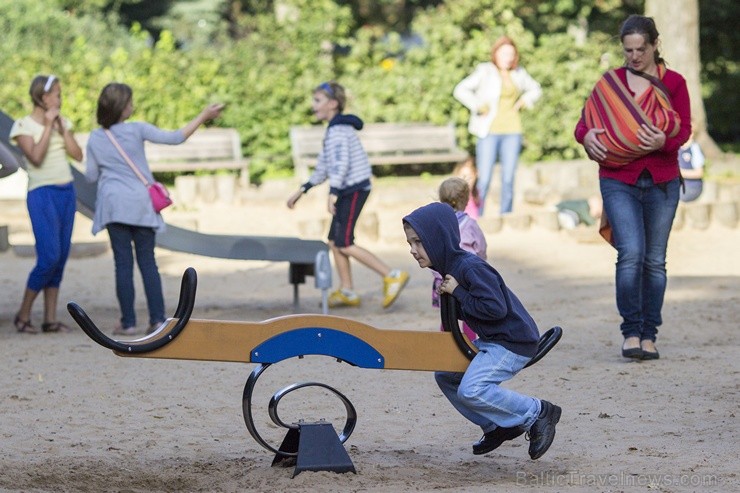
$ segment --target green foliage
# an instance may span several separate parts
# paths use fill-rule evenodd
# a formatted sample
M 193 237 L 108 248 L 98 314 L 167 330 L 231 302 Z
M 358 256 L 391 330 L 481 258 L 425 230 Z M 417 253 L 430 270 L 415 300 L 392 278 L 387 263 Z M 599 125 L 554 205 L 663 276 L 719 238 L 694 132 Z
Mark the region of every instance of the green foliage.
M 570 159 L 583 155 L 571 135 L 584 101 L 604 67 L 600 66 L 601 57 L 611 49 L 605 37 L 598 38 L 600 42 L 578 46 L 574 37 L 563 33 L 542 35 L 536 44 L 533 34 L 525 30 L 520 20 L 512 12 L 518 2 L 460 0 L 418 15 L 411 28 L 425 41 L 423 45 L 409 49 L 403 57 L 387 58 L 388 53 L 396 53 L 398 40 L 392 37 L 380 43 L 367 28 L 359 31 L 350 54 L 337 65 L 342 79 L 350 88 L 354 97 L 353 109 L 369 121 L 427 121 L 439 124 L 453 122 L 457 127 L 460 144 L 473 152 L 475 140 L 466 130 L 469 111 L 451 97 L 453 87 L 479 63 L 490 59 L 490 45 L 500 35 L 507 34 L 516 40 L 521 54 L 521 63 L 543 87 L 543 97 L 534 110 L 522 115 L 526 139 L 523 159 L 531 161 L 547 159 Z
M 740 105 L 738 90 L 740 86 L 740 66 L 738 50 L 740 49 L 740 31 L 735 24 L 740 16 L 740 3 L 733 0 L 717 0 L 713 2 L 700 2 L 701 30 L 702 79 L 707 117 L 708 128 L 714 137 L 728 142 L 726 149 L 737 148 L 740 137 L 740 123 L 737 117 L 737 110 Z
M 63 82 L 64 112 L 82 133 L 96 127 L 95 108 L 100 89 L 110 81 L 126 82 L 134 88 L 135 119 L 149 121 L 164 128 L 180 128 L 208 103 L 221 100 L 229 105 L 216 125 L 237 128 L 242 138 L 244 155 L 252 159 L 252 179 L 291 173 L 289 130 L 292 125 L 313 123 L 310 108 L 311 90 L 320 82 L 334 78 L 347 87 L 350 99 L 347 109 L 367 121 L 455 123 L 460 144 L 473 151 L 475 141 L 467 132 L 468 111 L 451 97 L 452 89 L 479 63 L 489 59 L 491 42 L 504 33 L 516 39 L 524 68 L 543 86 L 543 96 L 534 110 L 523 114 L 526 160 L 565 159 L 584 156 L 571 135 L 584 100 L 603 69 L 621 62 L 615 34 L 623 13 L 643 0 L 560 0 L 551 3 L 528 0 L 384 1 L 378 6 L 406 17 L 409 6 L 418 7 L 412 20 L 403 20 L 415 37 L 403 36 L 376 25 L 358 25 L 358 11 L 370 19 L 377 15 L 367 10 L 372 1 L 294 0 L 237 2 L 193 0 L 165 2 L 174 5 L 167 17 L 145 21 L 169 27 L 153 39 L 150 32 L 120 16 L 121 11 L 149 3 L 141 0 L 16 0 L 0 3 L 0 27 L 3 31 L 0 97 L 3 110 L 16 118 L 31 111 L 28 84 L 37 73 L 55 73 Z M 729 40 L 713 48 L 716 55 L 707 59 L 706 95 L 724 94 L 726 102 L 738 97 L 724 81 L 737 80 L 737 63 Z M 730 112 L 736 105 L 708 105 L 709 117 Z M 194 19 L 205 19 L 209 32 L 193 32 Z M 727 114 L 727 131 L 728 135 L 738 131 L 733 114 Z M 737 33 L 728 28 L 719 36 L 733 40 Z M 729 0 L 720 0 L 724 11 L 735 5 Z M 603 26 L 603 33 L 588 26 Z M 709 119 L 719 129 L 720 121 Z
M 101 14 L 78 16 L 72 16 L 56 8 L 56 2 L 52 0 L 16 0 L 12 2 L 0 2 L 0 28 L 4 34 L 3 42 L 0 46 L 0 57 L 3 61 L 0 72 L 3 82 L 0 86 L 0 99 L 6 112 L 16 117 L 31 111 L 28 88 L 33 77 L 39 74 L 55 74 L 62 80 L 64 88 L 64 112 L 77 124 L 89 129 L 92 106 L 97 96 L 98 87 L 91 90 L 107 57 L 106 52 L 118 46 L 125 51 L 138 43 L 115 23 L 115 19 L 105 18 Z
M 601 41 L 578 46 L 569 34 L 553 34 L 540 37 L 539 46 L 534 50 L 531 63 L 527 66 L 531 74 L 543 86 L 543 96 L 536 108 L 523 115 L 523 123 L 525 131 L 525 147 L 522 158 L 529 161 L 552 159 L 573 159 L 585 156 L 581 146 L 576 144 L 573 137 L 573 131 L 580 116 L 581 108 L 596 82 L 604 70 L 614 65 L 613 61 L 620 60 L 616 47 L 604 36 Z
M 311 90 L 322 81 L 334 78 L 334 60 L 332 54 L 332 42 L 344 43 L 348 34 L 351 17 L 348 9 L 338 8 L 331 0 L 301 1 L 292 2 L 296 9 L 286 11 L 283 19 L 277 22 L 271 13 L 259 14 L 243 18 L 239 28 L 243 37 L 220 53 L 223 64 L 221 73 L 230 84 L 218 95 L 230 105 L 219 124 L 238 128 L 243 141 L 245 154 L 253 159 L 252 172 L 264 172 L 267 167 L 288 169 L 292 167 L 290 157 L 289 129 L 291 125 L 311 123 L 310 102 Z

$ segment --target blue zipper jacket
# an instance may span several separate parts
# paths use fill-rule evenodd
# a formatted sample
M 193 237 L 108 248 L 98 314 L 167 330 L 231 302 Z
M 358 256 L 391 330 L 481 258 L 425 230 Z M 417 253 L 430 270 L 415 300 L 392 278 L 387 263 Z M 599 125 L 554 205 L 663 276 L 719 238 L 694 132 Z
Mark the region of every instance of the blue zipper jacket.
M 431 203 L 414 211 L 403 219 L 418 235 L 435 271 L 443 275 L 451 274 L 459 284 L 452 293 L 457 305 L 457 314 L 482 340 L 498 344 L 515 353 L 532 358 L 537 351 L 539 334 L 536 324 L 517 297 L 506 285 L 501 275 L 486 261 L 460 247 L 460 238 L 458 222 L 453 207 L 443 203 Z

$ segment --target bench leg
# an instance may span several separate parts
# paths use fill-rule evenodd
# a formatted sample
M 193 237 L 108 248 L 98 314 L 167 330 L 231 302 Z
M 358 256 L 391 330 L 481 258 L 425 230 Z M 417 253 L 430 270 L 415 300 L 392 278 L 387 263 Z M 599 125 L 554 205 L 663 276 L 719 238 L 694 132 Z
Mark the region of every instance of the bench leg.
M 313 264 L 308 264 L 290 263 L 289 270 L 289 281 L 293 286 L 293 304 L 294 312 L 299 312 L 299 284 L 304 284 L 306 280 L 306 275 L 313 275 Z
M 0 252 L 5 252 L 10 248 L 9 237 L 9 227 L 6 225 L 2 225 L 0 228 Z
M 244 166 L 246 167 L 241 168 L 240 172 L 239 173 L 239 180 L 238 180 L 240 187 L 241 187 L 246 189 L 250 184 L 250 179 L 248 167 Z
M 306 276 L 314 276 L 316 279 L 316 287 L 322 290 L 322 314 L 328 314 L 328 291 L 331 287 L 332 282 L 331 267 L 327 251 L 322 251 L 317 254 L 315 262 L 311 264 L 307 263 L 290 263 L 289 270 L 289 281 L 293 286 L 294 311 L 298 313 L 299 307 L 299 284 L 304 284 L 306 280 Z
M 300 182 L 304 182 L 308 179 L 309 175 L 309 170 L 307 165 L 303 163 L 300 163 L 295 166 L 295 176 L 298 178 Z
M 295 283 L 293 285 L 293 309 L 294 313 L 298 313 L 300 307 L 299 296 L 299 284 Z

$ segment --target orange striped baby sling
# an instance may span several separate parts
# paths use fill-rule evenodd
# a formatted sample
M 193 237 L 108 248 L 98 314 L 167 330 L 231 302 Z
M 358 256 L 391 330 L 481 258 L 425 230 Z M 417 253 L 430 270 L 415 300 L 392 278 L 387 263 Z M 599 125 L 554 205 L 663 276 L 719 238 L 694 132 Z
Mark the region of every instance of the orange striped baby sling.
M 632 72 L 646 78 L 651 82 L 650 86 L 637 100 L 633 97 L 614 69 L 605 73 L 595 86 L 584 107 L 582 116 L 587 128 L 603 128 L 605 132 L 597 136 L 598 140 L 607 147 L 607 157 L 600 165 L 614 168 L 625 165 L 649 153 L 639 147 L 637 132 L 642 124 L 652 124 L 664 132 L 667 137 L 673 137 L 678 133 L 681 121 L 677 112 L 673 110 L 668 91 L 661 80 L 666 71 L 664 64 L 657 64 L 658 78 L 636 71 Z

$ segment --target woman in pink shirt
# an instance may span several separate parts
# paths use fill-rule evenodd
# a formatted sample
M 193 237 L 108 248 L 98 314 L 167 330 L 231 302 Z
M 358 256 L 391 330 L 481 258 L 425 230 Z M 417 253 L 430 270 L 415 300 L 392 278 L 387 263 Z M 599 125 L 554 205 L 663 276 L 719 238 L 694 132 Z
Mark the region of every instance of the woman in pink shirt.
M 652 18 L 632 14 L 623 23 L 620 34 L 625 60 L 625 66 L 607 72 L 597 84 L 585 107 L 575 130 L 575 136 L 590 158 L 598 163 L 604 215 L 612 229 L 611 242 L 617 250 L 616 277 L 616 304 L 622 318 L 621 329 L 623 337 L 622 356 L 636 359 L 656 359 L 660 356 L 655 346 L 658 328 L 662 323 L 661 314 L 667 278 L 665 264 L 667 244 L 679 198 L 679 169 L 677 163 L 677 151 L 689 137 L 691 119 L 689 97 L 685 79 L 679 74 L 666 68 L 658 50 L 658 31 Z

